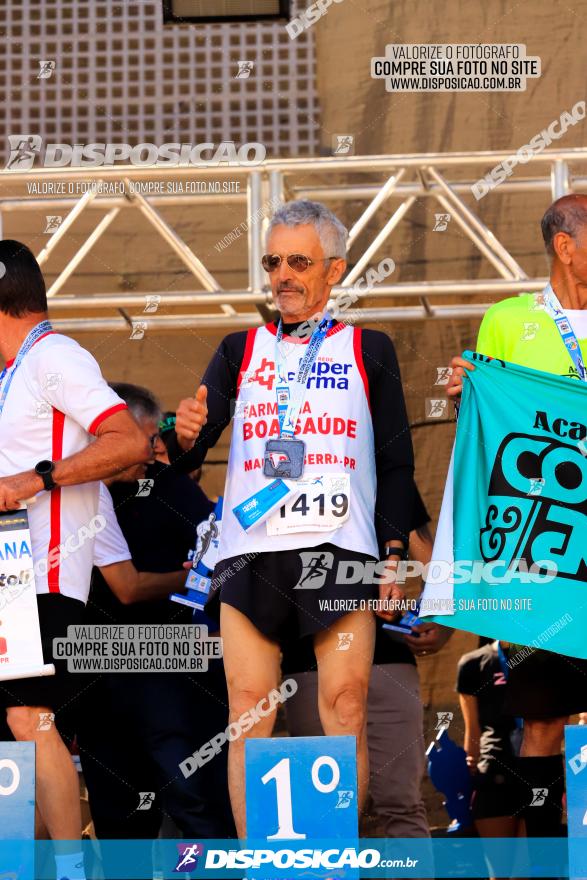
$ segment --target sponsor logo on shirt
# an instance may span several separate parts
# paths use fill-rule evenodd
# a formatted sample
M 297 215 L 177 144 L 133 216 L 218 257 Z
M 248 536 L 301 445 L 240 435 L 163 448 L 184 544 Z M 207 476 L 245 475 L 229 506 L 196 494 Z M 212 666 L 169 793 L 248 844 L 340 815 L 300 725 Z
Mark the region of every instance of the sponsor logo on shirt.
M 349 390 L 349 374 L 354 367 L 354 363 L 341 363 L 319 357 L 317 361 L 312 367 L 306 388 L 314 389 Z M 261 364 L 256 370 L 243 373 L 242 385 L 258 384 L 265 387 L 269 390 L 273 390 L 275 379 L 275 362 L 263 356 Z M 295 382 L 297 372 L 292 370 L 287 375 L 288 382 Z

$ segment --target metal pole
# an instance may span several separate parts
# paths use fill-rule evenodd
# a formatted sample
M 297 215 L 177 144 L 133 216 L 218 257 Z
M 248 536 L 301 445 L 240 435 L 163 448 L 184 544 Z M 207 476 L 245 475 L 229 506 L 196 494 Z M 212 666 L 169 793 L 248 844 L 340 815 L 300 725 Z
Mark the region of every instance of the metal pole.
M 347 245 L 349 251 L 352 244 L 369 221 L 383 203 L 391 194 L 394 190 L 397 184 L 405 174 L 405 169 L 401 168 L 395 175 L 390 177 L 379 190 L 371 202 L 350 230 Z
M 376 184 L 350 184 L 343 186 L 338 184 L 330 186 L 293 186 L 290 190 L 292 198 L 306 198 L 320 201 L 336 199 L 344 201 L 371 200 L 380 192 L 380 186 Z M 0 200 L 5 212 L 51 210 L 69 210 L 77 203 L 77 199 L 68 197 L 44 199 L 24 196 L 19 198 L 8 197 Z M 149 197 L 149 203 L 154 207 L 162 206 L 167 207 L 191 205 L 218 204 L 219 199 L 218 195 L 201 194 L 167 195 L 160 194 Z M 518 193 L 552 191 L 550 174 L 543 178 L 523 178 L 504 181 L 499 188 L 500 193 Z M 397 184 L 391 196 L 403 199 L 410 195 L 421 197 L 433 196 L 441 188 L 432 182 L 426 192 L 417 180 Z M 123 196 L 101 197 L 87 205 L 87 210 L 102 210 L 118 207 L 131 210 L 134 206 Z M 238 194 L 222 194 L 222 205 L 246 203 L 246 192 Z M 472 181 L 460 180 L 450 183 L 454 192 L 466 195 L 470 194 Z M 573 179 L 576 189 L 587 188 L 587 176 L 575 175 Z M 282 172 L 270 172 L 277 175 Z
M 481 236 L 478 235 L 475 230 L 470 227 L 453 203 L 441 195 L 437 194 L 437 200 L 447 213 L 451 214 L 465 234 L 497 270 L 502 277 L 507 280 L 511 280 L 515 277 L 513 273 L 488 246 Z
M 270 199 L 273 207 L 280 203 L 284 203 L 285 199 L 283 175 L 281 171 L 276 171 L 274 170 L 269 173 L 269 183 Z M 275 206 L 273 212 L 276 210 Z
M 47 292 L 47 298 L 53 297 L 61 288 L 106 229 L 118 214 L 120 209 L 114 208 L 106 215 L 105 215 L 73 257 L 68 263 Z
M 285 172 L 311 172 L 320 174 L 329 170 L 346 172 L 383 170 L 391 173 L 399 166 L 419 168 L 432 165 L 443 167 L 484 166 L 493 165 L 511 157 L 507 151 L 478 151 L 471 153 L 394 154 L 390 155 L 332 157 L 285 159 L 271 159 L 257 165 L 204 164 L 200 165 L 179 165 L 170 168 L 168 164 L 139 166 L 127 165 L 63 168 L 35 168 L 35 179 L 54 179 L 72 181 L 77 179 L 110 181 L 124 178 L 152 180 L 156 177 L 167 178 L 174 176 L 224 176 L 247 175 L 251 173 L 278 171 Z M 554 160 L 578 161 L 585 160 L 586 153 L 584 147 L 557 150 L 545 150 L 532 158 L 533 167 L 546 163 L 550 165 Z M 30 182 L 30 171 L 4 170 L 0 174 L 0 180 L 25 183 Z
M 267 304 L 268 300 L 266 293 L 257 294 L 247 291 L 225 291 L 220 299 L 216 293 L 188 292 L 178 294 L 164 291 L 139 294 L 130 293 L 85 295 L 75 296 L 70 294 L 53 296 L 51 306 L 53 310 L 66 311 L 129 308 L 144 306 L 145 296 L 160 296 L 162 306 L 205 306 L 225 304 L 234 306 Z M 534 278 L 525 280 L 482 279 L 471 281 L 436 281 L 404 282 L 392 285 L 380 284 L 368 291 L 357 290 L 358 298 L 382 299 L 389 298 L 417 298 L 443 295 L 460 296 L 477 296 L 485 293 L 497 297 L 542 289 L 547 282 L 548 278 Z M 333 288 L 333 294 L 342 293 L 345 288 L 344 283 Z
M 262 247 L 262 208 L 261 199 L 262 187 L 261 174 L 258 170 L 250 173 L 247 190 L 247 213 L 249 222 L 248 233 L 248 251 L 249 289 L 256 293 L 261 292 L 264 283 L 263 270 L 261 265 Z
M 263 294 L 254 294 L 247 291 L 232 291 L 224 293 L 220 298 L 216 292 L 212 293 L 193 292 L 173 293 L 166 291 L 150 291 L 140 294 L 127 293 L 117 294 L 102 294 L 74 296 L 70 294 L 55 296 L 51 307 L 65 310 L 111 308 L 130 308 L 143 304 L 146 296 L 160 296 L 163 305 L 172 306 L 218 306 L 220 302 L 232 305 L 242 305 L 263 304 L 267 302 L 267 297 Z
M 228 326 L 248 327 L 261 325 L 265 321 L 259 313 L 248 313 L 235 316 L 229 321 L 227 316 L 216 316 L 193 314 L 153 317 L 146 320 L 144 314 L 130 318 L 130 323 L 121 316 L 116 318 L 97 318 L 90 321 L 83 319 L 52 319 L 53 326 L 59 332 L 77 333 L 88 332 L 128 331 L 129 327 L 141 322 L 147 323 L 147 331 L 161 331 L 195 329 L 202 332 L 224 329 Z M 492 303 L 463 306 L 443 306 L 435 307 L 432 316 L 427 315 L 423 306 L 413 307 L 394 307 L 379 309 L 363 309 L 345 313 L 344 322 L 360 324 L 428 319 L 481 318 Z
M 571 192 L 569 171 L 567 163 L 562 158 L 554 161 L 551 167 L 551 188 L 553 201 Z
M 460 212 L 464 219 L 484 241 L 487 246 L 507 268 L 512 276 L 520 279 L 527 278 L 527 275 L 494 234 L 468 207 L 438 172 L 432 167 L 425 169 L 441 187 L 455 210 Z
M 201 261 L 144 197 L 139 192 L 127 192 L 126 197 L 130 200 L 136 200 L 142 213 L 175 251 L 184 263 L 201 282 L 208 291 L 221 291 L 222 287 L 208 271 Z M 127 186 L 129 181 L 124 181 Z
M 96 196 L 96 190 L 88 190 L 77 202 L 70 212 L 50 238 L 45 246 L 37 256 L 37 261 L 39 265 L 43 265 L 51 252 L 60 240 L 69 229 L 84 209 Z
M 400 205 L 371 244 L 366 250 L 342 283 L 342 287 L 349 287 L 362 273 L 363 269 L 367 266 L 372 255 L 375 254 L 381 245 L 387 238 L 416 200 L 416 196 L 412 196 Z

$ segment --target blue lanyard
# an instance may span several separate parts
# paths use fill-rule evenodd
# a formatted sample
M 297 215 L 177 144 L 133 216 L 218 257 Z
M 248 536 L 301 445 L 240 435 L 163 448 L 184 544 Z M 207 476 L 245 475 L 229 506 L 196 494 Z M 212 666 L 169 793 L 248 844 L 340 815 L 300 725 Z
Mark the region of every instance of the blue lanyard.
M 0 416 L 2 415 L 4 407 L 12 381 L 17 369 L 28 352 L 40 337 L 52 331 L 52 324 L 48 321 L 42 321 L 31 330 L 25 339 L 17 355 L 11 368 L 5 366 L 0 375 L 0 386 L 2 390 L 0 394 Z M 4 385 L 4 381 L 10 368 L 10 372 Z
M 281 437 L 287 439 L 293 439 L 298 418 L 305 396 L 307 380 L 323 342 L 334 321 L 327 312 L 312 334 L 298 368 L 298 372 L 291 393 L 287 375 L 287 364 L 280 347 L 283 336 L 282 321 L 279 322 L 276 337 L 275 361 L 277 376 L 276 394 Z
M 583 360 L 579 344 L 575 334 L 565 313 L 550 283 L 545 288 L 543 292 L 544 307 L 548 314 L 553 318 L 563 342 L 581 379 L 587 382 L 587 369 Z

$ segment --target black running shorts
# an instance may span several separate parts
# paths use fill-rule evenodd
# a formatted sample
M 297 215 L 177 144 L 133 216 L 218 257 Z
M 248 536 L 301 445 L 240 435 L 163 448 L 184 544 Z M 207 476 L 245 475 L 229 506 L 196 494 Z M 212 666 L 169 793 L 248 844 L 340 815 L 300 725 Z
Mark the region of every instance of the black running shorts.
M 71 625 L 82 625 L 85 607 L 82 601 L 58 594 L 39 594 L 37 598 L 44 662 L 55 664 L 56 674 L 52 676 L 0 681 L 0 706 L 6 708 L 14 706 L 46 707 L 56 713 L 72 707 L 79 693 L 89 684 L 92 676 L 67 672 L 67 660 L 53 658 L 53 638 L 67 637 L 67 627 Z
M 212 584 L 212 593 L 206 607 L 207 613 L 218 619 L 219 601 L 231 605 L 247 616 L 259 631 L 271 639 L 281 642 L 312 635 L 328 627 L 345 614 L 368 607 L 368 602 L 378 596 L 378 585 L 367 581 L 374 579 L 368 575 L 359 583 L 339 583 L 346 571 L 346 580 L 352 579 L 352 571 L 359 572 L 364 563 L 376 562 L 373 556 L 344 549 L 326 543 L 307 550 L 290 550 L 256 554 L 241 558 L 237 557 L 222 560 L 216 567 Z

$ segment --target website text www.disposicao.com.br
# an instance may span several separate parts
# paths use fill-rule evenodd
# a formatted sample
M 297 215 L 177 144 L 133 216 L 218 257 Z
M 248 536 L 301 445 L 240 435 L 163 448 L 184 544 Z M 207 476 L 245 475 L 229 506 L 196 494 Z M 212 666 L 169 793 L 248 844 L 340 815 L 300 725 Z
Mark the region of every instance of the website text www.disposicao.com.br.
M 211 849 L 206 852 L 205 869 L 256 869 L 266 865 L 276 869 L 290 869 L 325 868 L 330 869 L 353 868 L 357 869 L 380 868 L 415 868 L 419 860 L 406 856 L 402 858 L 385 859 L 377 849 L 358 849 L 354 847 L 337 848 L 333 847 L 325 849 L 318 848 L 246 849 Z

